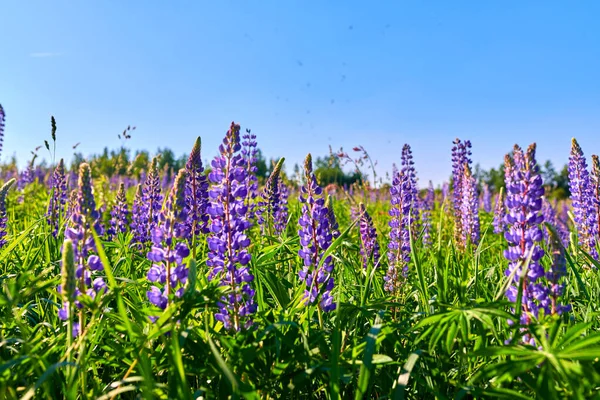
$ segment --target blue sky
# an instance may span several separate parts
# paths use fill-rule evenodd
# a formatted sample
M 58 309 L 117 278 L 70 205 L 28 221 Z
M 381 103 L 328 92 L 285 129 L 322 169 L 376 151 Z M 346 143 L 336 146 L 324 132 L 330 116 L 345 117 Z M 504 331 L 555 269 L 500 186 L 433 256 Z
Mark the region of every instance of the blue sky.
M 570 138 L 576 136 L 587 155 L 600 152 L 600 24 L 600 3 L 548 1 L 512 2 L 488 1 L 191 1 L 3 1 L 0 14 L 0 101 L 7 113 L 3 159 L 15 153 L 22 161 L 49 136 L 51 114 L 58 120 L 58 156 L 69 159 L 75 142 L 85 155 L 121 145 L 116 136 L 128 125 L 138 126 L 129 147 L 153 151 L 166 145 L 179 154 L 189 151 L 197 135 L 203 138 L 203 159 L 213 158 L 221 138 L 233 119 L 258 135 L 259 145 L 267 157 L 286 156 L 289 170 L 309 152 L 315 156 L 327 154 L 329 144 L 335 149 L 363 145 L 378 162 L 380 176 L 399 160 L 402 144 L 411 143 L 422 186 L 429 178 L 438 184 L 450 174 L 450 144 L 455 137 L 473 140 L 473 160 L 486 168 L 498 165 L 515 142 L 525 146 L 536 140 L 539 159 L 562 165 L 568 157 Z

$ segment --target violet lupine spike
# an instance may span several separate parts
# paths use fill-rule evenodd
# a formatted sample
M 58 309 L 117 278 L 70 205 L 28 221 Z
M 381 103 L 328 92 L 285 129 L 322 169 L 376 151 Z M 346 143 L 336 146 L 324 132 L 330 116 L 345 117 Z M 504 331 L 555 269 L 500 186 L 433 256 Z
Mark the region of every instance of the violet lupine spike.
M 442 186 L 441 195 L 442 195 L 441 200 L 442 204 L 449 196 L 450 188 L 450 186 L 448 182 L 444 182 Z
M 300 191 L 299 200 L 302 205 L 302 210 L 299 220 L 299 233 L 301 248 L 298 253 L 303 261 L 303 267 L 299 273 L 300 280 L 306 284 L 305 301 L 309 304 L 313 304 L 318 301 L 322 310 L 326 312 L 333 311 L 337 307 L 330 292 L 334 289 L 333 270 L 334 266 L 332 256 L 323 259 L 324 253 L 331 244 L 333 239 L 329 219 L 322 188 L 318 184 L 312 168 L 312 158 L 309 153 L 304 162 L 305 181 Z
M 85 325 L 83 305 L 76 299 L 85 294 L 93 298 L 107 291 L 107 287 L 102 277 L 97 277 L 92 280 L 95 272 L 103 271 L 104 267 L 99 257 L 93 253 L 97 251 L 92 233 L 92 229 L 96 231 L 98 235 L 103 235 L 103 229 L 100 220 L 100 215 L 97 210 L 93 192 L 93 188 L 90 168 L 87 163 L 82 163 L 79 168 L 79 176 L 76 202 L 70 216 L 70 222 L 65 232 L 66 243 L 71 242 L 75 260 L 77 284 L 74 298 L 76 307 L 79 311 L 79 322 L 73 324 L 73 335 L 77 336 Z M 68 317 L 68 303 L 64 303 L 58 313 L 59 318 L 65 321 Z M 61 292 L 61 286 L 57 289 Z
M 593 208 L 595 219 L 596 229 L 597 229 L 596 233 L 600 235 L 600 170 L 600 161 L 598 155 L 592 155 L 592 166 L 591 177 Z M 600 236 L 598 236 L 598 240 L 600 240 Z
M 328 195 L 326 201 L 325 205 L 327 209 L 327 214 L 328 220 L 332 235 L 333 240 L 337 239 L 340 235 L 339 229 L 339 225 L 336 218 L 334 210 L 333 199 L 331 195 Z
M 125 184 L 121 182 L 116 196 L 115 203 L 111 211 L 111 215 L 110 226 L 108 230 L 108 235 L 109 239 L 113 238 L 119 233 L 125 233 L 129 225 L 128 221 L 128 217 L 129 211 L 126 197 Z
M 413 202 L 412 196 L 413 192 L 410 180 L 401 170 L 394 177 L 390 189 L 391 207 L 389 213 L 391 217 L 389 224 L 390 228 L 390 240 L 388 246 L 388 259 L 389 263 L 387 272 L 384 278 L 384 289 L 394 295 L 396 294 L 408 275 L 408 264 L 410 261 L 411 243 L 410 238 L 410 232 L 411 206 Z
M 151 233 L 156 228 L 161 210 L 163 201 L 163 197 L 161 193 L 160 178 L 158 167 L 158 157 L 154 157 L 150 165 L 149 171 L 143 186 L 142 185 L 141 201 L 138 203 L 139 209 L 135 211 L 139 212 L 139 216 L 136 216 L 136 232 L 135 241 L 143 245 L 151 241 Z
M 521 324 L 528 324 L 533 316 L 537 319 L 539 311 L 542 307 L 547 315 L 550 311 L 547 287 L 536 282 L 546 274 L 540 262 L 545 253 L 539 244 L 544 238 L 540 226 L 543 222 L 542 205 L 542 197 L 544 193 L 543 183 L 535 157 L 535 144 L 531 144 L 525 155 L 517 145 L 513 153 L 514 167 L 506 180 L 506 205 L 508 209 L 505 219 L 508 227 L 505 234 L 509 247 L 504 252 L 504 256 L 509 262 L 508 267 L 505 273 L 509 276 L 514 273 L 512 285 L 507 289 L 506 296 L 511 302 L 516 302 L 521 282 L 522 269 L 526 265 L 527 271 L 522 283 L 522 305 Z M 532 339 L 526 337 L 525 341 L 533 344 Z
M 186 169 L 181 169 L 176 177 L 172 188 L 166 202 L 159 215 L 159 221 L 157 225 L 152 231 L 152 248 L 147 254 L 147 259 L 153 263 L 147 274 L 147 279 L 154 284 L 147 293 L 148 300 L 155 306 L 163 310 L 167 307 L 173 296 L 180 297 L 184 294 L 184 286 L 187 281 L 189 271 L 184 262 L 185 258 L 189 256 L 190 251 L 186 243 L 189 229 L 187 222 L 186 199 L 185 193 L 186 185 Z M 162 289 L 157 286 L 159 284 L 164 285 Z M 155 317 L 151 318 L 155 322 Z
M 569 175 L 569 185 L 571 196 L 575 224 L 578 234 L 578 240 L 584 251 L 588 252 L 594 259 L 598 260 L 598 253 L 596 248 L 598 229 L 594 204 L 594 195 L 592 185 L 585 158 L 582 149 L 573 137 L 571 152 L 569 159 L 568 169 Z
M 245 202 L 248 192 L 246 163 L 240 152 L 240 126 L 232 122 L 231 126 L 219 148 L 219 155 L 213 159 L 209 179 L 212 183 L 209 193 L 210 203 L 207 209 L 210 220 L 210 231 L 207 241 L 209 251 L 207 265 L 211 269 L 209 280 L 219 279 L 222 286 L 230 287 L 231 293 L 222 297 L 219 306 L 220 310 L 214 318 L 223 323 L 225 328 L 237 331 L 244 328 L 249 328 L 253 323 L 252 316 L 258 308 L 254 300 L 255 291 L 250 285 L 254 278 L 249 269 L 251 255 L 248 250 L 250 240 L 245 232 L 252 226 L 247 217 L 248 208 Z
M 492 195 L 488 184 L 484 184 L 483 187 L 482 201 L 483 205 L 483 210 L 489 214 L 492 210 Z
M 284 158 L 281 158 L 275 166 L 272 172 L 266 182 L 256 211 L 257 220 L 264 234 L 265 230 L 269 235 L 273 235 L 273 232 L 277 233 L 275 220 L 277 215 L 280 211 L 281 204 L 280 183 L 280 173 L 284 162 Z
M 470 166 L 471 162 L 470 158 L 471 152 L 471 143 L 467 140 L 463 142 L 457 138 L 453 141 L 452 154 L 452 164 L 453 168 L 452 175 L 452 202 L 453 206 L 455 227 L 454 231 L 454 235 L 457 242 L 461 243 L 461 236 L 463 231 L 462 222 L 462 211 L 464 208 L 462 204 L 464 197 L 462 185 L 465 165 Z
M 186 164 L 187 179 L 186 192 L 186 206 L 189 212 L 188 219 L 188 223 L 191 233 L 195 236 L 208 233 L 208 223 L 209 219 L 206 210 L 208 206 L 208 180 L 205 173 L 201 158 L 201 138 L 198 137 L 191 152 Z
M 281 178 L 279 181 L 279 205 L 277 210 L 274 215 L 275 223 L 275 231 L 277 235 L 281 235 L 286 229 L 288 221 L 289 216 L 288 205 L 289 189 Z
M 367 269 L 369 260 L 372 260 L 374 267 L 377 267 L 379 263 L 380 251 L 379 245 L 377 241 L 377 232 L 372 219 L 368 213 L 364 204 L 360 203 L 359 209 L 360 213 L 359 227 L 361 244 L 360 252 L 363 262 L 363 268 Z
M 468 163 L 465 163 L 461 186 L 461 189 L 463 196 L 461 204 L 461 224 L 462 230 L 460 238 L 459 246 L 465 248 L 468 242 L 474 245 L 479 243 L 480 230 L 479 215 L 479 208 L 477 190 L 477 183 L 475 177 L 473 177 Z
M 256 135 L 251 133 L 251 130 L 246 129 L 246 133 L 242 136 L 242 148 L 241 153 L 245 163 L 246 173 L 246 185 L 248 189 L 246 204 L 249 210 L 248 215 L 249 220 L 254 218 L 255 203 L 253 203 L 258 194 L 258 180 L 256 174 L 258 169 L 256 165 L 258 151 L 257 146 Z
M 57 237 L 60 225 L 61 216 L 64 216 L 68 198 L 67 178 L 65 172 L 63 159 L 61 159 L 54 171 L 51 180 L 51 188 L 50 199 L 46 215 L 47 222 L 53 228 L 53 236 Z
M 7 232 L 6 230 L 8 217 L 7 219 L 6 204 L 6 199 L 8 192 L 12 185 L 16 182 L 16 178 L 12 178 L 3 185 L 0 189 L 0 248 L 4 247 L 7 243 L 6 238 Z
M 6 115 L 4 110 L 1 104 L 0 105 L 0 156 L 3 148 L 3 144 L 5 125 L 5 121 Z
M 421 223 L 419 211 L 421 207 L 420 200 L 418 195 L 416 171 L 415 170 L 412 152 L 410 145 L 404 144 L 401 154 L 401 160 L 402 170 L 408 180 L 412 191 L 411 196 L 412 201 L 411 208 L 411 232 L 415 241 L 421 230 Z
M 493 232 L 496 234 L 503 233 L 505 229 L 505 216 L 506 212 L 504 200 L 504 189 L 505 188 L 501 187 L 496 199 L 496 203 L 494 209 L 494 215 L 492 224 L 494 228 Z

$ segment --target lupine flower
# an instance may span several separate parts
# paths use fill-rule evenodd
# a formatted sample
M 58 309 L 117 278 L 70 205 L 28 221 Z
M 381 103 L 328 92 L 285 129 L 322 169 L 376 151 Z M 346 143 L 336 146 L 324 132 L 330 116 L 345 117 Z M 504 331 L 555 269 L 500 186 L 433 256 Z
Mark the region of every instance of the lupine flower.
M 377 241 L 377 232 L 371 217 L 368 213 L 364 204 L 360 203 L 359 209 L 360 213 L 359 227 L 361 244 L 360 252 L 363 262 L 363 268 L 367 269 L 369 260 L 373 259 L 373 265 L 377 266 L 379 262 L 379 245 Z
M 208 217 L 206 210 L 208 203 L 208 182 L 201 159 L 201 138 L 198 137 L 191 152 L 186 164 L 187 179 L 186 190 L 186 206 L 189 212 L 188 219 L 188 223 L 191 233 L 196 236 L 202 233 L 208 233 Z
M 463 218 L 462 213 L 465 208 L 462 203 L 464 198 L 462 183 L 465 169 L 465 165 L 470 166 L 471 162 L 470 158 L 471 152 L 471 143 L 467 140 L 463 142 L 458 138 L 453 141 L 452 154 L 452 164 L 453 168 L 452 175 L 452 199 L 454 214 L 455 229 L 454 232 L 455 238 L 459 244 L 462 243 L 463 228 L 462 225 Z
M 63 159 L 61 159 L 55 169 L 51 179 L 51 190 L 50 199 L 46 216 L 48 224 L 53 228 L 53 235 L 55 238 L 58 234 L 60 221 L 60 217 L 65 214 L 65 209 L 68 199 L 67 181 L 65 172 Z
M 527 266 L 527 273 L 523 279 L 522 284 L 523 295 L 522 300 L 523 312 L 521 318 L 521 324 L 528 324 L 533 316 L 537 319 L 539 309 L 544 308 L 547 315 L 550 303 L 547 294 L 547 287 L 536 282 L 546 274 L 540 262 L 545 252 L 538 244 L 544 239 L 540 225 L 543 221 L 542 208 L 542 197 L 544 193 L 543 183 L 535 157 L 535 144 L 532 144 L 524 155 L 520 147 L 516 146 L 513 155 L 514 166 L 506 182 L 506 203 L 508 210 L 505 218 L 508 228 L 505 233 L 509 246 L 504 255 L 509 262 L 505 275 L 509 276 L 514 273 L 513 284 L 508 288 L 506 295 L 510 301 L 516 302 L 523 268 Z
M 5 121 L 6 115 L 4 110 L 1 104 L 0 105 L 0 154 L 1 154 L 3 146 L 4 133 L 5 125 Z
M 251 256 L 247 249 L 251 242 L 246 233 L 252 224 L 247 219 L 248 208 L 245 202 L 248 192 L 246 163 L 240 152 L 240 126 L 232 122 L 231 126 L 219 148 L 220 154 L 211 162 L 212 170 L 208 176 L 212 184 L 209 192 L 210 204 L 207 210 L 210 220 L 210 232 L 207 240 L 209 252 L 207 264 L 211 269 L 209 280 L 220 279 L 221 285 L 230 288 L 231 293 L 221 298 L 219 305 L 220 310 L 214 317 L 222 322 L 225 328 L 238 331 L 243 328 L 248 328 L 253 324 L 252 316 L 258 308 L 254 300 L 255 292 L 249 284 L 255 279 L 249 270 Z
M 288 205 L 289 189 L 282 179 L 279 179 L 279 205 L 276 212 L 274 216 L 275 222 L 275 231 L 277 235 L 281 235 L 285 230 L 287 226 L 289 214 L 288 209 Z
M 339 225 L 334 212 L 333 199 L 331 195 L 328 195 L 326 201 L 325 205 L 327 209 L 327 216 L 333 240 L 337 239 L 340 235 L 339 229 Z
M 444 182 L 442 186 L 441 194 L 442 194 L 441 202 L 443 203 L 449 196 L 450 188 L 450 186 L 448 182 Z
M 461 206 L 461 220 L 460 224 L 462 228 L 459 245 L 463 248 L 470 242 L 471 244 L 476 245 L 479 243 L 480 227 L 478 209 L 478 200 L 476 179 L 472 175 L 468 163 L 464 163 L 464 172 L 462 177 L 461 190 L 463 196 Z
M 390 240 L 388 246 L 388 259 L 389 263 L 387 272 L 384 278 L 384 289 L 393 294 L 397 293 L 398 290 L 408 275 L 408 264 L 410 261 L 411 246 L 410 241 L 410 227 L 412 198 L 413 192 L 410 179 L 401 171 L 394 176 L 390 189 L 391 205 L 389 213 L 391 217 L 389 224 L 390 228 Z
M 119 233 L 126 233 L 128 225 L 128 214 L 129 214 L 126 196 L 125 185 L 123 182 L 121 182 L 116 196 L 115 203 L 111 211 L 111 216 L 110 225 L 108 232 L 109 239 L 111 239 Z
M 412 202 L 411 207 L 412 212 L 411 219 L 411 229 L 413 238 L 416 238 L 419 233 L 420 229 L 419 208 L 419 199 L 418 194 L 416 173 L 411 149 L 408 144 L 404 144 L 401 155 L 401 163 L 404 174 L 409 181 L 411 193 L 411 198 Z
M 494 215 L 492 224 L 494 228 L 494 233 L 498 234 L 504 232 L 505 226 L 505 217 L 506 213 L 504 201 L 504 189 L 505 188 L 501 187 L 496 199 L 496 203 L 494 209 Z
M 251 132 L 248 128 L 242 138 L 242 148 L 241 153 L 244 160 L 246 171 L 246 186 L 248 190 L 246 200 L 246 204 L 249 210 L 248 217 L 250 219 L 254 218 L 254 212 L 255 206 L 253 202 L 258 193 L 258 180 L 256 174 L 258 170 L 256 164 L 258 151 L 257 146 L 256 135 L 251 133 Z
M 555 209 L 544 196 L 542 204 L 542 212 L 544 217 L 544 221 L 552 226 L 552 227 L 556 232 L 561 241 L 561 242 L 564 247 L 568 247 L 570 240 L 570 233 L 568 227 L 560 219 L 557 214 Z M 548 244 L 551 244 L 552 236 L 548 229 L 543 230 L 544 237 Z
M 158 224 L 158 220 L 162 206 L 163 198 L 161 192 L 159 171 L 158 170 L 158 158 L 156 157 L 152 160 L 149 171 L 143 186 L 140 199 L 137 203 L 134 212 L 135 234 L 134 241 L 143 245 L 151 240 L 151 234 Z
M 136 190 L 133 201 L 132 208 L 132 216 L 131 223 L 130 227 L 132 232 L 134 232 L 134 241 L 138 241 L 141 239 L 142 233 L 145 229 L 145 224 L 146 220 L 143 215 L 143 211 L 144 207 L 142 198 L 143 188 L 143 184 L 137 184 Z
M 100 220 L 100 215 L 96 208 L 91 177 L 91 171 L 88 163 L 81 163 L 80 168 L 76 202 L 70 216 L 70 222 L 65 233 L 65 239 L 71 242 L 75 260 L 77 284 L 74 297 L 75 305 L 79 311 L 79 322 L 74 324 L 73 331 L 74 336 L 78 335 L 80 330 L 85 324 L 82 304 L 77 299 L 84 294 L 93 298 L 105 291 L 107 287 L 102 277 L 92 279 L 95 272 L 102 271 L 104 267 L 99 257 L 93 253 L 96 249 L 95 242 L 92 234 L 92 230 L 96 231 L 98 235 L 103 235 L 103 230 Z M 59 319 L 67 320 L 69 305 L 67 301 L 58 312 Z M 61 292 L 62 286 L 57 289 Z
M 568 168 L 569 174 L 569 184 L 571 195 L 575 225 L 577 229 L 579 242 L 583 249 L 589 253 L 594 259 L 598 260 L 598 254 L 596 247 L 598 231 L 598 227 L 595 212 L 594 196 L 593 189 L 585 158 L 582 149 L 573 137 L 571 151 Z
M 591 174 L 592 194 L 592 199 L 594 211 L 595 219 L 595 223 L 597 230 L 597 235 L 600 230 L 600 161 L 598 155 L 592 155 L 592 170 Z
M 187 215 L 185 202 L 186 170 L 180 169 L 167 200 L 159 215 L 159 223 L 152 231 L 151 235 L 152 241 L 152 248 L 147 254 L 147 259 L 153 263 L 147 274 L 147 279 L 154 284 L 147 293 L 148 300 L 157 307 L 164 310 L 169 303 L 171 293 L 180 298 L 184 291 L 183 287 L 187 281 L 189 271 L 183 261 L 191 253 L 186 243 L 188 234 Z M 164 285 L 162 291 L 156 284 Z
M 264 232 L 268 232 L 271 236 L 275 226 L 275 221 L 276 215 L 280 212 L 281 202 L 279 188 L 280 190 L 280 172 L 285 158 L 281 158 L 274 168 L 266 183 L 259 202 L 256 214 L 257 214 L 257 221 Z
M 327 312 L 336 308 L 331 292 L 334 287 L 333 266 L 333 258 L 329 256 L 323 260 L 324 253 L 332 242 L 332 236 L 328 213 L 323 196 L 323 190 L 318 184 L 312 168 L 312 156 L 308 154 L 304 163 L 305 182 L 301 189 L 299 200 L 302 205 L 302 211 L 299 221 L 300 228 L 298 232 L 300 239 L 301 248 L 298 255 L 303 259 L 303 267 L 299 274 L 299 279 L 306 283 L 305 300 L 310 304 L 314 304 L 318 299 L 320 294 L 320 308 Z
M 7 234 L 6 230 L 7 224 L 6 199 L 7 194 L 11 186 L 16 182 L 16 178 L 12 178 L 3 185 L 0 189 L 0 248 L 4 247 L 7 242 L 5 238 Z
M 488 184 L 484 184 L 483 187 L 482 201 L 483 205 L 483 210 L 488 213 L 492 211 L 492 195 Z

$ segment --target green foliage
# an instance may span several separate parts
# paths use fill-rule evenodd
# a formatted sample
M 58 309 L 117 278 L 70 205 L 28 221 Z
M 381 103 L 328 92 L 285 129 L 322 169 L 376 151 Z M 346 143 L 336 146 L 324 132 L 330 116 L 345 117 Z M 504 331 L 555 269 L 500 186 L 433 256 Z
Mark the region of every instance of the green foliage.
M 565 297 L 574 309 L 560 318 L 549 316 L 526 327 L 507 323 L 518 320 L 504 296 L 506 262 L 501 253 L 507 244 L 501 236 L 491 234 L 491 216 L 482 212 L 482 231 L 488 230 L 479 246 L 460 253 L 453 244 L 451 218 L 441 206 L 433 211 L 434 246 L 425 249 L 416 231 L 408 277 L 397 297 L 386 295 L 382 284 L 387 264 L 385 255 L 377 267 L 365 272 L 359 258 L 358 231 L 350 219 L 350 208 L 344 196 L 333 202 L 342 233 L 327 252 L 334 258 L 336 286 L 333 293 L 339 307 L 331 314 L 302 304 L 303 291 L 297 273 L 301 266 L 296 223 L 301 207 L 290 195 L 290 225 L 281 237 L 264 236 L 256 226 L 251 231 L 251 264 L 258 307 L 254 329 L 233 334 L 226 332 L 213 316 L 224 289 L 207 280 L 206 242 L 197 242 L 196 259 L 187 259 L 192 276 L 183 296 L 161 313 L 146 301 L 148 261 L 143 253 L 130 245 L 131 235 L 119 234 L 112 243 L 96 236 L 98 253 L 107 268 L 105 274 L 109 293 L 86 301 L 90 319 L 81 336 L 71 339 L 57 312 L 61 297 L 56 288 L 61 282 L 62 234 L 54 238 L 43 217 L 48 199 L 44 187 L 33 185 L 26 204 L 17 202 L 18 192 L 8 192 L 9 242 L 0 252 L 0 398 L 132 399 L 137 398 L 261 398 L 387 398 L 402 399 L 499 398 L 582 399 L 595 397 L 600 383 L 600 279 L 587 258 L 575 245 L 567 255 L 569 264 Z M 378 231 L 381 248 L 386 249 L 389 217 L 385 200 L 367 205 Z M 531 334 L 540 348 L 522 344 L 522 335 Z M 315 169 L 339 168 L 318 158 Z M 164 164 L 181 162 L 167 156 Z M 552 262 L 548 254 L 542 261 L 547 266 Z M 161 315 L 154 324 L 148 318 Z

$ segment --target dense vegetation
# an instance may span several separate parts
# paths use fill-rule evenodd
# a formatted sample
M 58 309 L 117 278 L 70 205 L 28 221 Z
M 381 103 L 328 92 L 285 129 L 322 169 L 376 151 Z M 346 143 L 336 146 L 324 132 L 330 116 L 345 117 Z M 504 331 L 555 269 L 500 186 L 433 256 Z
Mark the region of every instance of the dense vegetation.
M 451 192 L 426 191 L 412 198 L 405 251 L 407 274 L 397 271 L 394 291 L 385 287 L 392 263 L 389 251 L 394 190 L 369 187 L 357 171 L 346 183 L 328 177 L 319 184 L 338 182 L 329 201 L 311 179 L 324 176 L 328 167 L 341 170 L 342 156 L 331 165 L 325 158 L 296 170 L 303 189 L 295 188 L 272 162 L 268 167 L 247 135 L 245 148 L 255 155 L 244 181 L 252 188 L 252 176 L 261 177 L 257 197 L 240 195 L 241 202 L 247 201 L 249 226 L 236 226 L 249 240 L 239 239 L 251 256 L 245 268 L 253 276 L 235 282 L 252 288 L 251 295 L 214 277 L 215 243 L 221 231 L 212 228 L 217 214 L 209 206 L 206 231 L 195 224 L 188 239 L 174 235 L 173 240 L 190 248 L 177 263 L 189 272 L 172 286 L 181 288 L 177 295 L 166 293 L 165 305 L 151 300 L 149 292 L 157 279 L 150 279 L 156 248 L 171 248 L 171 242 L 154 238 L 140 241 L 130 212 L 124 231 L 110 232 L 112 211 L 118 205 L 135 206 L 136 185 L 148 186 L 154 178 L 161 200 L 156 224 L 187 222 L 174 205 L 192 193 L 182 169 L 191 175 L 188 158 L 177 158 L 165 151 L 153 162 L 146 153 L 131 159 L 127 150 L 90 158 L 91 172 L 77 160 L 80 181 L 65 179 L 75 194 L 54 219 L 46 213 L 60 187 L 47 176 L 41 180 L 30 179 L 8 190 L 6 197 L 7 236 L 0 252 L 0 398 L 297 398 L 543 398 L 592 398 L 600 385 L 600 317 L 598 262 L 580 247 L 575 214 L 570 202 L 551 203 L 569 233 L 565 247 L 556 239 L 559 226 L 552 219 L 543 222 L 544 239 L 538 241 L 545 254 L 537 261 L 548 272 L 563 260 L 566 270 L 560 281 L 565 290 L 553 298 L 568 306 L 563 312 L 532 313 L 524 305 L 527 288 L 519 290 L 514 301 L 505 295 L 515 276 L 507 276 L 508 262 L 503 253 L 510 246 L 503 233 L 494 233 L 494 213 L 476 195 L 477 239 L 462 239 L 466 218 L 460 222 Z M 302 275 L 304 254 L 310 250 L 306 219 L 334 231 L 334 220 L 340 226 L 337 233 L 325 233 L 316 268 L 331 264 L 333 286 L 316 290 L 315 297 L 331 295 L 329 302 L 307 301 L 307 278 Z M 86 245 L 100 267 L 91 273 L 105 282 L 88 295 L 79 294 L 65 321 L 59 314 L 69 296 L 70 269 Z M 548 164 L 540 174 L 559 199 L 568 195 L 568 173 L 555 174 Z M 503 168 L 479 174 L 478 190 L 485 183 L 496 200 L 506 174 Z M 248 316 L 223 304 L 235 295 L 248 302 Z M 83 247 L 69 247 L 79 240 L 70 228 L 80 224 L 87 235 Z M 269 205 L 285 184 L 290 188 L 289 202 Z M 326 213 L 306 217 L 307 195 Z M 289 210 L 281 230 L 273 223 L 282 204 Z M 391 189 L 401 186 L 408 162 L 396 174 Z M 92 204 L 86 199 L 90 177 L 95 181 Z M 220 186 L 218 173 L 209 175 L 211 191 Z M 118 194 L 120 181 L 127 181 L 124 198 Z M 199 147 L 195 147 L 189 159 L 199 161 Z M 527 274 L 516 274 L 516 281 L 525 283 Z M 465 167 L 465 184 L 471 181 L 470 169 Z M 234 124 L 227 136 L 235 145 Z M 72 317 L 79 311 L 78 333 Z M 214 162 L 206 169 L 225 168 Z M 533 261 L 530 253 L 521 268 Z M 220 199 L 218 190 L 208 200 Z M 198 179 L 207 179 L 205 170 Z

